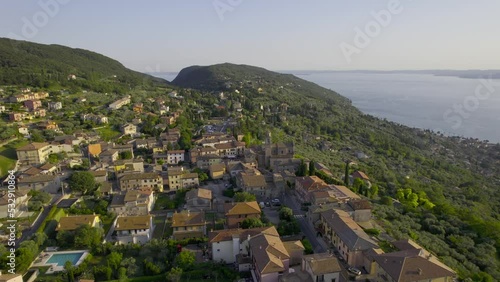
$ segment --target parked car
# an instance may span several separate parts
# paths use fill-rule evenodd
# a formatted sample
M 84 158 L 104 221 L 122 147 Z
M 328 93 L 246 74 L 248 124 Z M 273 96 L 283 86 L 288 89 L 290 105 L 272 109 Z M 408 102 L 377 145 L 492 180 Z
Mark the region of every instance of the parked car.
M 259 204 L 260 208 L 264 208 L 265 207 L 265 203 L 264 202 L 260 202 Z
M 348 270 L 350 273 L 357 275 L 361 275 L 361 271 L 358 269 L 354 267 L 349 267 Z

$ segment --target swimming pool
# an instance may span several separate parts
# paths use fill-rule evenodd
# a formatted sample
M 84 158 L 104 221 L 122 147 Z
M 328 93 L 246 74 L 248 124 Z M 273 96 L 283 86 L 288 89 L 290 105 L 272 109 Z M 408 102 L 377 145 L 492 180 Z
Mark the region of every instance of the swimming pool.
M 52 254 L 52 255 L 46 262 L 46 264 L 56 264 L 59 266 L 64 266 L 64 265 L 67 261 L 71 262 L 73 266 L 75 266 L 85 252 L 75 252 L 73 253 L 58 253 Z

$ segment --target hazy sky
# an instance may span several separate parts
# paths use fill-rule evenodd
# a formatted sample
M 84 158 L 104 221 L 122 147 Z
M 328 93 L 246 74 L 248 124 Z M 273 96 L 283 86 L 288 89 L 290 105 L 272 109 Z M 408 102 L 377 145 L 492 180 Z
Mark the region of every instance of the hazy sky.
M 162 71 L 176 71 L 193 64 L 203 65 L 226 62 L 241 63 L 260 66 L 274 70 L 339 69 L 500 69 L 500 37 L 497 30 L 500 25 L 500 1 L 496 0 L 399 0 L 334 1 L 264 0 L 133 1 L 61 0 L 36 0 L 32 1 L 2 0 L 0 4 L 0 36 L 45 43 L 53 43 L 91 50 L 119 60 L 126 66 L 141 72 Z M 378 21 L 372 13 L 381 11 Z

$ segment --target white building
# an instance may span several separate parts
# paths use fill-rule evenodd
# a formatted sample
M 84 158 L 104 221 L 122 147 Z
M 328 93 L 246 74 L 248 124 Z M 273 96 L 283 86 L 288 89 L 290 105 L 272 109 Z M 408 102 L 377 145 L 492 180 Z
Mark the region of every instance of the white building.
M 114 228 L 113 237 L 120 244 L 126 244 L 130 243 L 139 244 L 143 244 L 149 241 L 152 237 L 154 227 L 151 214 L 145 216 L 121 216 L 116 219 Z
M 60 102 L 49 102 L 48 105 L 48 109 L 51 110 L 58 110 L 62 109 L 62 103 Z

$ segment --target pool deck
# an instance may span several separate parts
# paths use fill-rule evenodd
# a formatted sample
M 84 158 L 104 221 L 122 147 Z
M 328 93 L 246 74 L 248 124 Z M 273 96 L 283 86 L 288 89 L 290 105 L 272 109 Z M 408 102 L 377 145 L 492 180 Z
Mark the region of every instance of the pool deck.
M 42 252 L 35 260 L 32 266 L 33 267 L 42 267 L 49 266 L 51 267 L 47 270 L 46 274 L 52 274 L 52 273 L 64 271 L 64 266 L 60 266 L 55 263 L 47 263 L 48 260 L 55 254 L 64 254 L 79 253 L 83 253 L 81 257 L 79 259 L 75 266 L 77 266 L 82 263 L 85 258 L 89 255 L 89 251 L 87 250 L 70 250 L 72 251 L 68 251 L 46 252 Z

